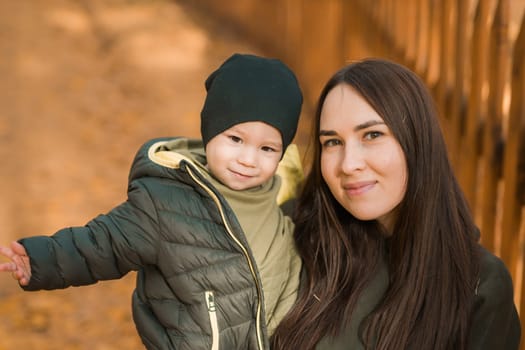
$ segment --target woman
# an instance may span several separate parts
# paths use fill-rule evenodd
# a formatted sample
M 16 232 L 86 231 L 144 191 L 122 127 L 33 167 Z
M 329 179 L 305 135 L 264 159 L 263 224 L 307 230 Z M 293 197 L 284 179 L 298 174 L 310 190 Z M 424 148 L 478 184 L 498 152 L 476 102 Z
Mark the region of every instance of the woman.
M 418 349 L 517 349 L 519 345 L 520 325 L 513 299 L 513 288 L 510 276 L 502 261 L 478 245 L 478 232 L 464 197 L 454 176 L 431 96 L 421 80 L 405 67 L 385 60 L 369 59 L 348 65 L 340 70 L 328 81 L 321 94 L 314 123 L 314 160 L 297 207 L 295 239 L 305 265 L 304 287 L 295 305 L 278 327 L 272 339 L 274 349 Z

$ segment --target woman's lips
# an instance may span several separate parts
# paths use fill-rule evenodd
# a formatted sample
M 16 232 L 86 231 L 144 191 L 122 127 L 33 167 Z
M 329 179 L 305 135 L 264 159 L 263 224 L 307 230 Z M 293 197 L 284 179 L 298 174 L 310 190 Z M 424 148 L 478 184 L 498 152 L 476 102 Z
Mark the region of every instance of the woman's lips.
M 362 182 L 356 182 L 343 185 L 343 188 L 345 192 L 346 192 L 348 196 L 356 196 L 361 195 L 369 191 L 375 186 L 376 182 L 374 181 L 364 181 Z

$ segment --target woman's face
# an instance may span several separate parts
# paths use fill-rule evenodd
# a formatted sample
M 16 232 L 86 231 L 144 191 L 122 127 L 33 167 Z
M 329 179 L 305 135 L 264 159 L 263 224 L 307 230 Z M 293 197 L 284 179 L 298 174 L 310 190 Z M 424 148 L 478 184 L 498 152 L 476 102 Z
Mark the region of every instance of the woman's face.
M 399 143 L 383 120 L 367 102 L 348 84 L 339 84 L 329 92 L 324 102 L 320 118 L 321 170 L 323 177 L 335 198 L 347 211 L 359 220 L 379 220 L 391 234 L 396 218 L 396 208 L 402 200 L 406 191 L 407 175 L 407 166 L 405 156 Z

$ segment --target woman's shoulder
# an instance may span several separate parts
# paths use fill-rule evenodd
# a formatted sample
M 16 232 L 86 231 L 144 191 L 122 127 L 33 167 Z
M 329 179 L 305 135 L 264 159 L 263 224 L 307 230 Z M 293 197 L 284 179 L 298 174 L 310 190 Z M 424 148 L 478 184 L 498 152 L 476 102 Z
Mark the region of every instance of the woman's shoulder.
M 521 329 L 519 317 L 514 302 L 514 295 L 511 275 L 508 269 L 500 258 L 480 245 L 480 267 L 478 283 L 475 294 L 472 313 L 470 334 L 469 339 L 470 344 L 469 349 L 507 349 L 517 350 L 519 347 Z
M 480 253 L 480 267 L 478 284 L 476 290 L 476 295 L 487 297 L 492 301 L 513 299 L 513 285 L 511 275 L 503 260 L 480 245 L 479 247 Z

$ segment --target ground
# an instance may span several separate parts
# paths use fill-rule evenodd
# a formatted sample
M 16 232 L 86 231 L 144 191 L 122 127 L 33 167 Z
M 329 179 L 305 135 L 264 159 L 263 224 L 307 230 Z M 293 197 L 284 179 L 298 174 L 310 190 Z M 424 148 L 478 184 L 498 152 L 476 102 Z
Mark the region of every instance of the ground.
M 205 92 L 203 83 L 208 74 L 234 52 L 260 53 L 231 31 L 173 1 L 163 0 L 70 0 L 22 1 L 0 0 L 0 150 L 0 192 L 0 245 L 27 235 L 50 234 L 62 227 L 83 225 L 91 218 L 108 210 L 125 199 L 129 166 L 138 147 L 148 139 L 160 136 L 199 136 L 198 118 Z M 0 350 L 31 349 L 79 349 L 102 350 L 143 348 L 132 321 L 130 302 L 135 275 L 131 274 L 121 280 L 51 292 L 23 292 L 8 273 L 0 276 Z

